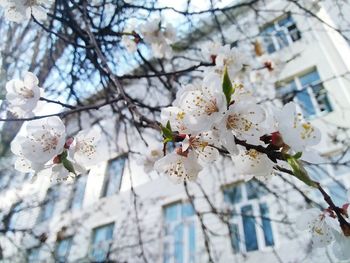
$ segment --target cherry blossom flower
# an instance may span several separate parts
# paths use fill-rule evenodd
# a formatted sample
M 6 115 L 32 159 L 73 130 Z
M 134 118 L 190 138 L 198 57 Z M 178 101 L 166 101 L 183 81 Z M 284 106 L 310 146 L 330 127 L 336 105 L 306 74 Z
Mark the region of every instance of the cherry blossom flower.
M 220 141 L 225 148 L 232 154 L 234 155 L 238 153 L 234 140 L 234 136 L 240 139 L 247 140 L 248 143 L 256 144 L 259 143 L 259 139 L 263 132 L 259 127 L 259 124 L 264 121 L 265 117 L 265 113 L 262 107 L 254 103 L 242 101 L 243 102 L 237 102 L 230 106 L 228 110 L 225 113 L 222 120 L 218 125 L 218 130 Z
M 186 153 L 176 153 L 178 149 L 173 152 L 167 155 L 155 162 L 154 168 L 157 172 L 166 174 L 173 180 L 178 183 L 179 183 L 185 180 L 193 181 L 197 178 L 198 174 L 202 169 L 202 166 L 198 162 L 196 154 L 192 151 Z
M 20 23 L 28 19 L 33 15 L 35 19 L 41 20 L 45 20 L 47 18 L 47 14 L 45 10 L 42 6 L 44 5 L 48 5 L 52 4 L 53 0 L 31 0 L 27 1 L 15 0 L 1 0 L 0 4 L 5 10 L 5 17 L 8 21 Z
M 161 123 L 165 126 L 168 120 L 172 128 L 180 133 L 189 133 L 191 132 L 186 125 L 185 126 L 184 119 L 186 114 L 185 111 L 178 107 L 168 107 L 161 110 Z
M 99 130 L 95 129 L 89 130 L 83 130 L 78 133 L 74 138 L 73 142 L 69 147 L 69 153 L 71 158 L 78 164 L 84 167 L 86 167 L 94 165 L 101 161 L 102 156 L 103 157 L 102 153 L 101 134 Z
M 43 169 L 44 165 L 40 163 L 32 162 L 28 160 L 23 156 L 22 149 L 22 144 L 25 140 L 25 138 L 23 137 L 17 136 L 11 143 L 11 149 L 12 153 L 16 156 L 16 159 L 14 164 L 14 168 L 19 171 L 24 173 L 33 172 L 37 172 Z
M 177 102 L 180 106 L 182 110 L 186 113 L 184 117 L 184 122 L 185 126 L 194 131 L 200 132 L 209 130 L 216 122 L 220 121 L 226 108 L 226 100 L 223 92 L 216 87 L 210 86 L 188 85 L 180 90 L 177 95 Z
M 65 143 L 65 127 L 61 119 L 55 116 L 46 118 L 35 120 L 28 122 L 26 126 L 26 136 L 19 135 L 15 138 L 13 142 L 15 151 L 14 153 L 22 157 L 30 163 L 41 164 L 43 165 L 53 158 L 55 156 L 59 154 L 63 151 L 63 147 Z
M 6 92 L 7 90 L 6 98 L 9 103 L 11 112 L 20 117 L 25 116 L 30 116 L 34 108 L 36 107 L 42 93 L 42 89 L 38 87 L 39 82 L 36 76 L 32 73 L 26 72 L 24 76 L 23 80 L 15 79 L 9 81 L 6 85 Z
M 219 156 L 219 152 L 216 148 L 212 146 L 214 143 L 214 138 L 211 133 L 212 132 L 204 132 L 194 136 L 188 136 L 188 134 L 182 143 L 182 152 L 186 152 L 188 150 L 194 151 L 198 158 L 204 163 L 209 163 L 213 162 L 217 160 Z
M 166 57 L 170 57 L 172 50 L 170 44 L 174 42 L 176 37 L 176 33 L 175 29 L 172 25 L 168 23 L 165 27 L 161 25 L 161 21 L 158 19 L 156 19 L 151 21 L 140 26 L 140 30 L 143 36 L 144 41 L 151 46 L 155 57 L 160 58 Z
M 145 173 L 147 173 L 147 174 L 153 171 L 154 169 L 154 165 L 156 161 L 163 157 L 163 150 L 160 148 L 155 148 L 157 149 L 153 149 L 141 159 L 139 160 L 138 164 L 142 165 L 144 169 Z
M 240 175 L 246 175 L 251 177 L 246 179 L 250 179 L 255 176 L 257 179 L 265 179 L 269 178 L 273 171 L 273 163 L 265 154 L 261 153 L 254 149 L 248 150 L 241 150 L 239 154 L 235 156 L 231 156 L 232 161 L 233 161 L 236 173 Z
M 299 230 L 307 230 L 312 236 L 312 243 L 314 247 L 324 247 L 329 245 L 334 239 L 333 233 L 331 228 L 328 222 L 329 217 L 326 212 L 322 212 L 316 208 L 312 208 L 302 212 L 304 213 L 297 218 L 296 225 Z
M 227 67 L 228 73 L 231 78 L 235 76 L 246 67 L 250 65 L 250 61 L 248 56 L 243 52 L 234 47 L 234 48 L 230 49 L 229 45 L 227 45 L 223 47 L 217 55 L 216 60 L 216 70 L 218 70 L 219 69 L 222 73 L 225 67 Z
M 301 152 L 308 146 L 313 146 L 319 143 L 321 139 L 321 132 L 309 122 L 304 121 L 302 115 L 296 111 L 296 107 L 295 103 L 291 102 L 285 105 L 281 111 L 275 113 L 275 118 L 277 122 L 278 126 L 278 130 L 282 136 L 284 142 L 296 152 Z

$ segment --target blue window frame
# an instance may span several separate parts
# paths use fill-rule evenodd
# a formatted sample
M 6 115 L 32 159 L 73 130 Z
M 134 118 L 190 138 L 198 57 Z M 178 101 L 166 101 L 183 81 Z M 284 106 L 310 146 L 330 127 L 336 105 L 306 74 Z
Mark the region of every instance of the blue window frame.
M 126 158 L 124 157 L 119 157 L 108 162 L 107 168 L 105 176 L 104 183 L 102 188 L 101 197 L 109 196 L 118 193 L 120 189 Z
M 269 24 L 262 28 L 260 35 L 263 37 L 263 41 L 267 52 L 270 54 L 282 49 L 290 45 L 300 39 L 301 39 L 301 34 L 297 27 L 297 25 L 289 13 L 288 15 L 281 18 Z
M 230 223 L 231 245 L 234 253 L 243 252 L 255 251 L 265 247 L 274 246 L 274 237 L 272 225 L 269 216 L 269 210 L 265 199 L 268 193 L 267 189 L 263 187 L 263 185 L 257 181 L 252 180 L 245 183 L 239 183 L 223 189 L 224 201 L 232 206 L 232 214 Z
M 42 207 L 38 220 L 38 222 L 42 222 L 47 220 L 51 218 L 53 215 L 55 207 L 55 203 L 58 198 L 58 189 L 57 187 L 53 187 L 48 189 L 46 196 L 43 202 Z
M 317 70 L 312 70 L 311 72 L 295 77 L 290 81 L 286 82 L 282 82 L 280 86 L 277 90 L 279 96 L 284 104 L 288 103 L 290 101 L 295 101 L 299 106 L 305 117 L 308 118 L 326 113 L 332 111 L 332 107 L 329 99 L 327 95 L 327 92 L 323 86 L 318 73 Z
M 72 243 L 72 237 L 68 237 L 59 241 L 56 246 L 55 253 L 55 259 L 60 263 L 67 262 L 67 261 L 70 251 Z
M 196 240 L 195 221 L 195 213 L 193 208 L 190 203 L 183 203 L 179 202 L 167 206 L 163 208 L 164 218 L 164 230 L 163 261 L 165 263 L 194 263 L 195 261 Z
M 110 251 L 113 237 L 114 226 L 114 222 L 110 224 L 106 225 L 93 229 L 92 240 L 92 247 L 91 258 L 93 261 L 100 262 L 105 262 L 107 259 L 108 252 Z
M 84 200 L 86 184 L 87 180 L 87 175 L 82 175 L 78 177 L 77 177 L 75 181 L 73 191 L 71 200 L 70 207 L 72 210 L 76 210 L 81 209 Z

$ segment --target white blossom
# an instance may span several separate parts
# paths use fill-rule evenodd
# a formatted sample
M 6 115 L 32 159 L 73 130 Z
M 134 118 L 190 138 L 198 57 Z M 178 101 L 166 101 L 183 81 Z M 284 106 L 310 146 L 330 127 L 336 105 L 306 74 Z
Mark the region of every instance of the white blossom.
M 312 208 L 302 212 L 302 214 L 298 216 L 296 223 L 297 228 L 300 230 L 307 230 L 311 234 L 312 238 L 312 243 L 314 247 L 324 247 L 329 245 L 333 241 L 334 237 L 332 231 L 332 229 L 327 222 L 327 213 L 323 212 L 316 208 Z
M 202 162 L 206 164 L 213 162 L 217 160 L 219 156 L 219 152 L 216 148 L 212 146 L 215 142 L 211 132 L 204 132 L 194 136 L 186 136 L 182 143 L 182 152 L 184 152 L 188 150 L 193 151 Z
M 187 126 L 184 122 L 185 115 L 186 115 L 185 111 L 178 107 L 177 107 L 171 106 L 173 107 L 169 107 L 162 109 L 160 119 L 161 117 L 161 123 L 162 123 L 164 127 L 169 120 L 169 122 L 173 130 L 177 131 L 180 133 L 190 133 L 190 131 Z
M 71 158 L 81 166 L 86 167 L 94 165 L 101 161 L 102 157 L 102 153 L 101 134 L 99 130 L 94 128 L 89 130 L 82 130 L 75 136 L 73 141 L 69 148 L 69 153 Z
M 30 19 L 31 15 L 33 15 L 35 19 L 40 20 L 44 20 L 47 18 L 47 14 L 43 6 L 47 5 L 51 5 L 53 1 L 51 0 L 31 0 L 27 1 L 19 0 L 1 0 L 0 4 L 5 10 L 5 17 L 8 21 L 15 22 L 19 23 L 24 21 Z
M 300 152 L 304 150 L 308 146 L 313 146 L 319 143 L 321 139 L 321 132 L 309 122 L 304 121 L 302 115 L 296 111 L 296 105 L 292 102 L 290 102 L 285 105 L 281 111 L 275 113 L 275 118 L 277 122 L 278 126 L 278 130 L 282 136 L 284 142 L 296 152 Z
M 153 149 L 141 159 L 139 159 L 141 160 L 137 163 L 143 166 L 145 173 L 147 173 L 147 174 L 153 171 L 154 169 L 154 165 L 156 161 L 163 157 L 163 152 L 161 148 L 155 148 L 157 149 Z
M 168 154 L 162 158 L 155 162 L 154 168 L 157 172 L 166 174 L 173 180 L 178 183 L 187 180 L 192 181 L 196 179 L 198 175 L 198 173 L 202 170 L 202 166 L 198 162 L 197 157 L 195 153 L 191 151 L 187 154 L 179 154 L 175 151 Z
M 170 46 L 176 39 L 176 32 L 174 27 L 169 23 L 164 27 L 159 19 L 155 19 L 140 26 L 140 30 L 142 34 L 144 41 L 151 46 L 155 57 L 159 58 L 168 57 L 172 54 L 172 50 Z
M 216 122 L 220 121 L 222 117 L 226 107 L 226 102 L 225 97 L 222 91 L 213 86 L 188 85 L 180 90 L 177 95 L 177 102 L 181 109 L 185 112 L 184 121 L 185 126 L 194 131 L 200 132 L 209 130 Z
M 252 176 L 249 179 L 254 176 L 258 179 L 270 177 L 273 171 L 273 162 L 263 153 L 261 153 L 254 149 L 248 150 L 241 150 L 239 154 L 235 156 L 231 156 L 235 168 L 235 172 L 240 175 Z
M 16 154 L 22 157 L 31 163 L 35 163 L 44 165 L 46 163 L 58 154 L 62 153 L 65 142 L 65 127 L 63 123 L 60 118 L 54 116 L 46 118 L 35 120 L 28 122 L 26 126 L 26 132 L 25 136 L 19 135 L 16 137 L 12 143 L 16 146 L 14 154 Z
M 265 112 L 262 107 L 254 103 L 250 103 L 245 101 L 240 102 L 238 101 L 231 105 L 225 113 L 221 122 L 217 125 L 220 141 L 225 148 L 232 154 L 237 154 L 238 152 L 234 140 L 234 135 L 239 139 L 246 140 L 248 143 L 255 144 L 259 143 L 259 138 L 263 135 L 263 131 L 260 129 L 259 124 L 264 121 L 265 117 Z
M 17 79 L 10 80 L 6 85 L 6 92 L 7 90 L 6 98 L 9 103 L 9 110 L 19 117 L 24 117 L 32 115 L 32 112 L 36 107 L 42 93 L 42 89 L 38 87 L 39 82 L 37 78 L 34 74 L 30 72 L 26 72 L 24 76 L 23 80 Z

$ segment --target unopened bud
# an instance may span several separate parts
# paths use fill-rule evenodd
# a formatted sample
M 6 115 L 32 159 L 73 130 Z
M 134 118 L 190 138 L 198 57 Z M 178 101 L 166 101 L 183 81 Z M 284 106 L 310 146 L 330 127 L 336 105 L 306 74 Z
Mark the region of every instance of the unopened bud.
M 271 133 L 271 144 L 273 144 L 273 145 L 278 147 L 282 147 L 284 146 L 284 142 L 281 134 L 278 131 L 276 132 Z
M 211 58 L 211 62 L 214 64 L 216 64 L 216 59 L 217 55 L 211 55 L 210 58 Z
M 266 67 L 270 72 L 274 70 L 274 66 L 272 61 L 268 61 L 264 62 L 265 69 Z
M 58 155 L 53 158 L 53 162 L 54 164 L 58 164 L 61 163 L 61 159 L 59 155 Z
M 65 143 L 64 147 L 65 149 L 69 149 L 71 144 L 73 143 L 74 139 L 75 138 L 68 138 Z

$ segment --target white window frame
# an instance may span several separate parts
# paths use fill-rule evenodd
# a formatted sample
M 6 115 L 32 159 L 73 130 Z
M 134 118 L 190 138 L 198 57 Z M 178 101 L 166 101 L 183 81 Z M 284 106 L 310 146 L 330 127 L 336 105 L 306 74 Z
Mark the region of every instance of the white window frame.
M 232 246 L 232 250 L 234 254 L 241 253 L 253 253 L 259 251 L 270 251 L 276 247 L 277 241 L 277 230 L 275 225 L 271 219 L 270 222 L 273 237 L 274 245 L 270 246 L 266 246 L 265 241 L 262 219 L 260 211 L 260 204 L 266 204 L 269 210 L 269 215 L 271 215 L 271 206 L 269 205 L 271 202 L 270 198 L 267 194 L 261 197 L 248 200 L 247 190 L 244 182 L 231 185 L 226 186 L 222 189 L 229 189 L 233 187 L 241 187 L 242 200 L 235 204 L 228 203 L 231 207 L 238 215 L 232 216 L 229 221 L 231 223 L 237 225 L 238 229 L 238 235 L 239 239 L 238 244 L 238 251 L 234 251 Z M 258 246 L 258 250 L 246 251 L 243 219 L 243 215 L 241 215 L 241 208 L 248 205 L 252 205 L 253 215 L 255 221 L 255 225 L 256 235 Z
M 315 113 L 314 115 L 304 116 L 305 118 L 310 119 L 317 117 L 320 117 L 333 111 L 326 111 L 322 112 L 316 98 L 317 97 L 312 88 L 314 86 L 321 84 L 324 90 L 326 90 L 326 91 L 328 95 L 328 92 L 324 86 L 321 77 L 317 68 L 313 68 L 313 69 L 305 71 L 302 73 L 297 75 L 287 80 L 289 81 L 280 81 L 279 84 L 282 84 L 277 87 L 277 91 L 278 93 L 278 89 L 282 88 L 288 85 L 292 82 L 294 82 L 296 87 L 296 92 L 299 92 L 305 90 L 307 93 L 311 101 L 314 111 L 315 109 Z M 301 83 L 300 78 L 301 77 L 311 73 L 316 71 L 319 76 L 319 81 L 315 82 L 310 85 L 310 84 L 304 88 Z M 300 112 L 304 112 L 301 106 L 302 105 L 296 95 L 295 94 L 292 101 L 296 103 L 297 107 Z M 327 95 L 327 97 L 332 108 L 333 108 L 333 104 L 330 99 Z
M 163 261 L 165 249 L 164 249 L 166 242 L 170 250 L 170 254 L 169 263 L 175 263 L 175 247 L 174 245 L 175 241 L 173 235 L 166 235 L 165 231 L 165 227 L 169 227 L 170 224 L 170 229 L 174 229 L 177 225 L 183 224 L 183 238 L 182 242 L 184 263 L 193 263 L 196 262 L 197 253 L 194 251 L 195 262 L 191 262 L 190 259 L 191 254 L 188 248 L 189 237 L 190 235 L 189 227 L 186 227 L 186 225 L 194 224 L 195 233 L 195 251 L 197 249 L 197 237 L 196 232 L 197 234 L 196 223 L 196 216 L 195 214 L 186 218 L 182 218 L 170 223 L 166 221 L 164 214 L 165 209 L 170 206 L 180 204 L 177 208 L 177 213 L 182 215 L 182 205 L 187 204 L 191 204 L 188 202 L 177 201 L 162 205 L 162 213 L 163 217 L 162 224 L 162 231 L 163 235 L 162 240 L 163 240 L 162 245 L 162 263 Z
M 280 21 L 288 17 L 288 16 L 291 17 L 292 21 L 295 22 L 291 25 L 295 25 L 300 34 L 302 34 L 301 33 L 298 28 L 297 24 L 293 17 L 289 13 L 288 15 L 280 17 L 262 27 L 261 30 L 262 36 L 264 40 L 265 37 L 269 37 L 272 41 L 275 50 L 273 52 L 269 53 L 267 49 L 266 43 L 267 42 L 263 41 L 267 53 L 272 54 L 281 50 L 286 46 L 281 46 L 278 40 L 277 33 L 283 31 L 286 37 L 288 43 L 287 46 L 291 46 L 293 43 L 301 39 L 301 35 L 298 40 L 293 41 L 293 40 L 289 31 L 287 27 L 285 26 L 281 27 L 278 23 Z M 274 31 L 268 34 L 264 33 L 265 30 L 272 26 L 274 27 Z

